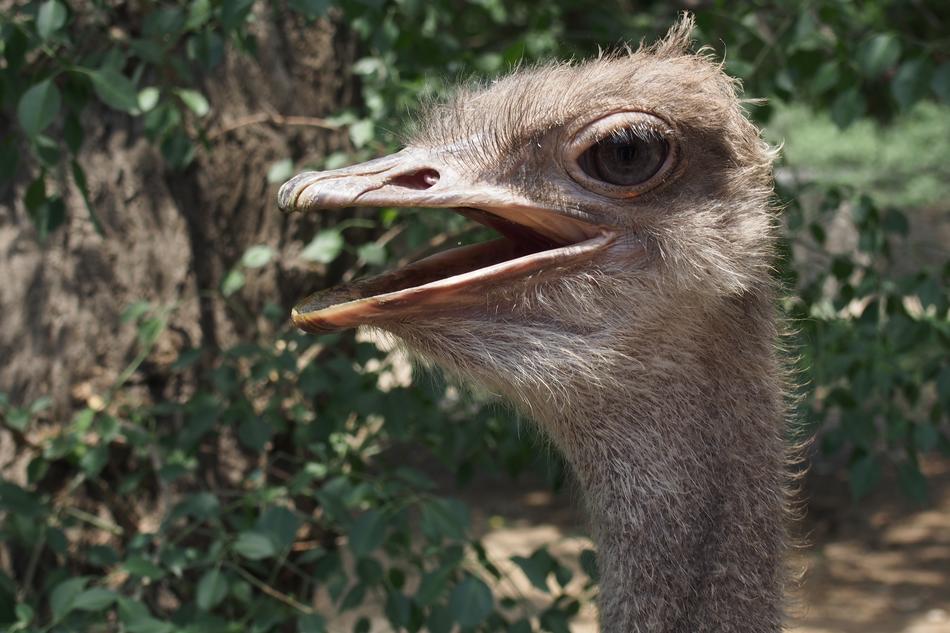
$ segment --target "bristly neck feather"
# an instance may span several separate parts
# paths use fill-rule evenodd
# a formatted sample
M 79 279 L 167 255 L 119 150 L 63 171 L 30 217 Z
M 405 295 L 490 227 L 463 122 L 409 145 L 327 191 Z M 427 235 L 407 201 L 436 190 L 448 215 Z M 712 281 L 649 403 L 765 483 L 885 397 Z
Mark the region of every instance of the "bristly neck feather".
M 781 630 L 784 575 L 785 466 L 783 376 L 776 358 L 774 314 L 768 289 L 709 304 L 688 306 L 680 296 L 673 301 L 684 309 L 677 314 L 631 326 L 630 320 L 581 334 L 564 328 L 542 332 L 514 321 L 480 328 L 478 322 L 443 321 L 392 330 L 414 350 L 456 375 L 494 390 L 534 418 L 567 458 L 583 487 L 599 552 L 601 629 L 608 633 L 776 632 Z M 610 322 L 605 314 L 597 314 L 597 323 Z
M 584 491 L 598 548 L 601 577 L 600 617 L 604 632 L 692 633 L 697 632 L 776 632 L 781 629 L 784 538 L 783 448 L 778 436 L 781 404 L 773 401 L 773 416 L 748 402 L 763 399 L 762 385 L 732 385 L 728 392 L 711 383 L 684 390 L 671 383 L 648 406 L 631 409 L 602 403 L 593 409 L 586 426 L 593 434 L 574 439 L 569 457 Z

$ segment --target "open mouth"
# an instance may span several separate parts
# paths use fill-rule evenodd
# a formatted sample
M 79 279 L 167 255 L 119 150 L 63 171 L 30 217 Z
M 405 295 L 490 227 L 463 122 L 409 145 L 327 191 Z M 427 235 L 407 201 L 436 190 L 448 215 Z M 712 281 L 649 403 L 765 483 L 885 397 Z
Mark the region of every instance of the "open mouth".
M 499 238 L 440 252 L 391 271 L 324 290 L 307 297 L 292 310 L 293 323 L 304 331 L 320 333 L 364 325 L 429 318 L 439 315 L 454 314 L 486 303 L 489 292 L 503 284 L 547 274 L 586 262 L 614 242 L 616 235 L 609 230 L 553 211 L 537 208 L 509 196 L 499 201 L 500 192 L 480 190 L 477 195 L 456 186 L 449 192 L 435 170 L 414 171 L 379 169 L 381 160 L 330 172 L 311 172 L 297 176 L 282 187 L 278 197 L 281 208 L 288 212 L 356 206 L 446 207 L 501 234 Z

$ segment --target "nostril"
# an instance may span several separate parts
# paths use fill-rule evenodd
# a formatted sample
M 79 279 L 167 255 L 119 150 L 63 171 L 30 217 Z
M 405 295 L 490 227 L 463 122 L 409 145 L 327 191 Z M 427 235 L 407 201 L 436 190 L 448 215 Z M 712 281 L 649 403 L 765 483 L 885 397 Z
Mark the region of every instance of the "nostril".
M 439 181 L 440 177 L 439 173 L 433 169 L 426 168 L 414 172 L 393 177 L 389 181 L 390 184 L 416 190 L 424 190 L 432 187 Z

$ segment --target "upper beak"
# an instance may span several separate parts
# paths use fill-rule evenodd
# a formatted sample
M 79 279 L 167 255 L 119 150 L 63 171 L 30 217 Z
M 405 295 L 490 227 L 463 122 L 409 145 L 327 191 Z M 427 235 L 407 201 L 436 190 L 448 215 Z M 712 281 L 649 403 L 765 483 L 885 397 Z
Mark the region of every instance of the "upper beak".
M 389 156 L 339 169 L 321 172 L 304 172 L 294 177 L 280 188 L 278 195 L 278 206 L 285 212 L 340 208 L 353 206 L 448 207 L 504 208 L 521 207 L 530 208 L 530 203 L 506 188 L 470 178 L 451 165 L 443 156 L 420 149 L 406 149 Z

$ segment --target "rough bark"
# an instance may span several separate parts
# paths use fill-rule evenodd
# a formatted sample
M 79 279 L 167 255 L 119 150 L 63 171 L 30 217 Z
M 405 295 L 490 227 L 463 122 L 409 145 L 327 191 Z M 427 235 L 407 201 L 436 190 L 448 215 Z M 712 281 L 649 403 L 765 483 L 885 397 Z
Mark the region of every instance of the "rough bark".
M 247 246 L 264 243 L 287 252 L 314 229 L 279 214 L 275 202 L 276 187 L 265 180 L 269 165 L 280 159 L 313 160 L 345 144 L 345 133 L 306 126 L 281 126 L 270 123 L 244 125 L 215 136 L 186 171 L 170 171 L 154 144 L 145 139 L 140 121 L 100 106 L 85 112 L 86 140 L 80 158 L 88 179 L 92 202 L 103 224 L 104 236 L 95 232 L 79 194 L 65 173 L 57 175 L 64 187 L 69 221 L 41 244 L 20 199 L 28 176 L 0 200 L 0 306 L 4 315 L 0 335 L 0 390 L 21 404 L 43 395 L 52 395 L 60 411 L 108 387 L 136 351 L 136 331 L 118 319 L 126 306 L 143 298 L 157 305 L 178 304 L 156 351 L 169 359 L 185 345 L 222 346 L 261 324 L 255 316 L 267 301 L 289 305 L 314 279 L 285 259 L 250 276 L 237 311 L 215 291 Z M 203 87 L 213 109 L 207 124 L 211 131 L 228 128 L 260 112 L 316 117 L 332 115 L 353 98 L 346 69 L 353 56 L 352 40 L 325 21 L 308 24 L 300 17 L 267 15 L 256 21 L 258 51 L 254 57 L 232 52 Z

